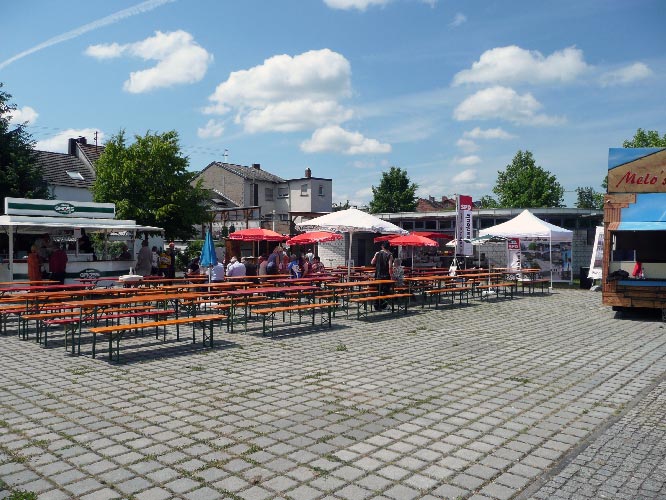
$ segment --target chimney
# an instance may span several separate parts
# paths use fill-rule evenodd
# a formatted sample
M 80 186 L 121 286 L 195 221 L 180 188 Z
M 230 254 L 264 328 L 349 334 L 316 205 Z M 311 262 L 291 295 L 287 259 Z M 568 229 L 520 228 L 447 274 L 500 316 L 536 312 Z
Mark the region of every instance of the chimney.
M 82 136 L 79 136 L 79 138 L 77 140 L 78 143 L 85 145 L 87 144 L 87 140 L 86 137 Z
M 434 203 L 435 201 L 435 200 L 434 196 L 429 196 L 429 199 L 430 203 Z
M 72 138 L 68 138 L 68 155 L 72 156 L 76 156 L 76 147 L 77 139 Z
M 252 166 L 252 168 L 259 170 L 261 170 L 261 167 L 259 163 L 253 163 Z
M 305 178 L 311 178 L 311 170 L 308 166 L 308 168 L 306 168 L 305 173 Z

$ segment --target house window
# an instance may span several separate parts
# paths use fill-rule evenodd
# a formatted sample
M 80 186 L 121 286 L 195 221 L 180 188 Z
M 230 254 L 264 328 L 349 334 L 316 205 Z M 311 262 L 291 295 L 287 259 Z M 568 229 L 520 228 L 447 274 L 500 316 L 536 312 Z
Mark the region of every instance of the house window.
M 66 171 L 66 173 L 71 179 L 76 180 L 84 180 L 84 178 L 80 172 L 74 171 Z
M 273 199 L 273 189 L 271 188 L 265 188 L 265 200 L 268 201 L 272 201 Z
M 425 223 L 425 229 L 430 230 L 436 230 L 437 228 L 437 221 L 435 220 L 426 220 Z
M 414 225 L 415 229 L 424 229 L 425 225 L 423 220 L 418 220 L 414 222 Z
M 308 184 L 302 184 L 301 187 L 301 196 L 308 196 Z
M 287 187 L 278 187 L 278 198 L 288 198 L 289 196 L 289 191 Z
M 279 213 L 280 221 L 286 222 L 289 221 L 289 214 L 287 213 Z
M 402 228 L 406 230 L 413 230 L 414 228 L 414 222 L 412 221 L 403 221 L 402 224 Z
M 318 192 L 319 196 L 324 196 L 324 186 L 320 184 L 318 188 Z

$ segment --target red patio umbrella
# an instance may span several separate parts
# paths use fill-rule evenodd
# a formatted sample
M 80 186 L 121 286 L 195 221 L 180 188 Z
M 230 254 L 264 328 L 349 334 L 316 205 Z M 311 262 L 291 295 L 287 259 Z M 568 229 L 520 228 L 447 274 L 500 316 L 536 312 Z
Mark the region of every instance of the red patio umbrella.
M 420 246 L 438 246 L 437 242 L 431 239 L 417 234 L 412 233 L 405 236 L 400 236 L 393 238 L 388 241 L 391 246 L 409 246 L 413 247 Z M 414 252 L 412 247 L 412 268 L 414 267 L 413 264 Z
M 297 235 L 286 241 L 289 246 L 299 244 L 304 245 L 323 242 L 327 242 L 342 239 L 343 235 L 339 233 L 335 233 L 327 231 L 312 231 Z
M 453 237 L 443 233 L 431 231 L 424 231 L 426 232 L 418 231 L 409 232 L 411 236 L 412 235 L 420 236 L 431 239 L 442 239 L 449 240 Z M 400 235 L 390 234 L 392 235 L 384 235 L 376 237 L 373 241 L 376 243 L 384 241 L 389 241 Z
M 288 237 L 280 234 L 271 230 L 260 228 L 249 228 L 236 231 L 229 235 L 229 239 L 245 241 L 285 241 Z
M 229 239 L 233 240 L 254 242 L 265 241 L 272 241 L 277 242 L 286 240 L 288 237 L 280 234 L 271 230 L 260 228 L 249 228 L 236 231 L 229 235 Z M 254 250 L 254 244 L 253 246 L 253 252 Z M 259 251 L 258 247 L 256 251 Z

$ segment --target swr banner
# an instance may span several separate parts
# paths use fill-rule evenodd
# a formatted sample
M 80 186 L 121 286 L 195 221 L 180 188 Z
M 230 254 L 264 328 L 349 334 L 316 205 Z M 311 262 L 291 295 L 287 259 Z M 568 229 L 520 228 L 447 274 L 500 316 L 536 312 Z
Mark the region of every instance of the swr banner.
M 457 244 L 456 253 L 458 255 L 469 256 L 473 255 L 473 248 L 470 241 L 473 236 L 473 221 L 472 212 L 473 202 L 471 196 L 463 195 L 458 195 L 457 200 L 457 210 L 456 233 Z
M 507 256 L 508 268 L 515 270 L 521 270 L 521 247 L 519 238 L 509 238 L 507 242 Z

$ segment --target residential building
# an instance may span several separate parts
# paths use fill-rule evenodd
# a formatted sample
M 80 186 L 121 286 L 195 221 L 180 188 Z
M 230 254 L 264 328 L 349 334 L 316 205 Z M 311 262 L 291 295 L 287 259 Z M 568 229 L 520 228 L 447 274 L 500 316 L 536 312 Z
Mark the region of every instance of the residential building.
M 37 163 L 40 169 L 52 195 L 55 199 L 73 201 L 81 201 L 85 202 L 92 201 L 92 193 L 91 189 L 96 177 L 94 164 L 103 151 L 105 147 L 88 144 L 85 137 L 80 137 L 76 139 L 70 138 L 68 142 L 68 153 L 61 153 L 42 151 L 36 151 L 37 157 Z
M 306 168 L 304 178 L 284 179 L 263 169 L 256 163 L 249 167 L 225 162 L 212 162 L 199 173 L 195 181 L 202 180 L 203 187 L 217 194 L 227 205 L 224 210 L 218 210 L 220 216 L 215 218 L 218 224 L 228 225 L 232 223 L 231 217 L 225 218 L 224 213 L 233 211 L 238 214 L 233 224 L 237 230 L 246 227 L 262 227 L 286 234 L 293 233 L 293 224 L 300 221 L 300 217 L 318 215 L 332 211 L 332 180 L 312 176 L 310 168 Z

